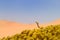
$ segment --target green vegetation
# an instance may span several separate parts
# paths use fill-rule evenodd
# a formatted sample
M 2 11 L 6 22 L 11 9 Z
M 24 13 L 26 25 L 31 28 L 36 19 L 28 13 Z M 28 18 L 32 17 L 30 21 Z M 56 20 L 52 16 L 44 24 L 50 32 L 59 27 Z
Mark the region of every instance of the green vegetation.
M 17 34 L 13 36 L 9 37 L 9 35 L 6 39 L 5 37 L 0 40 L 60 40 L 60 25 L 53 25 L 55 26 L 52 25 L 50 26 L 48 26 L 44 28 L 35 29 L 31 30 L 25 30 L 23 31 L 19 34 Z

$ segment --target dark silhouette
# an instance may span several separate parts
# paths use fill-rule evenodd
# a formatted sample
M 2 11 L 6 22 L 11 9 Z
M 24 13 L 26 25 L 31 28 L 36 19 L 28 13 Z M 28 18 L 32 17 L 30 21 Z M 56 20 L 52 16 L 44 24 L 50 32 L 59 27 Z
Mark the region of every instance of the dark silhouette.
M 38 28 L 40 28 L 39 24 L 36 20 L 35 23 L 36 23 Z

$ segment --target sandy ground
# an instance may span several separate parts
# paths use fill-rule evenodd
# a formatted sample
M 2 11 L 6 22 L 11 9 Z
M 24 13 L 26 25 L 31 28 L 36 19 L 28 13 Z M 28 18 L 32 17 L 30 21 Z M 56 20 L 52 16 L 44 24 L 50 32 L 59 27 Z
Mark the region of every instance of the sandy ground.
M 27 30 L 31 29 L 30 30 L 38 28 L 36 27 L 38 26 L 34 23 L 35 24 L 25 24 L 19 23 L 8 21 L 4 20 L 6 21 L 2 20 L 0 20 L 0 38 L 5 37 L 9 35 L 10 36 L 21 32 L 22 31 L 27 29 Z M 56 25 L 60 24 L 60 19 L 58 20 L 56 20 L 49 23 L 41 24 L 39 25 L 45 27 L 49 25 Z

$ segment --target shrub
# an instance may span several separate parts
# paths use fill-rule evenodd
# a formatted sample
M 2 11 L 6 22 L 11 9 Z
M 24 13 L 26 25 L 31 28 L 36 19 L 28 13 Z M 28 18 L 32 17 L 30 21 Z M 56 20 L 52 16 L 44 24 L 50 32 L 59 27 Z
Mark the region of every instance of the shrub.
M 0 40 L 60 40 L 60 25 L 53 25 L 55 26 L 52 25 L 50 26 L 48 26 L 44 28 L 35 29 L 31 30 L 25 30 L 23 31 L 19 34 L 17 34 L 13 36 L 5 38 L 5 37 Z

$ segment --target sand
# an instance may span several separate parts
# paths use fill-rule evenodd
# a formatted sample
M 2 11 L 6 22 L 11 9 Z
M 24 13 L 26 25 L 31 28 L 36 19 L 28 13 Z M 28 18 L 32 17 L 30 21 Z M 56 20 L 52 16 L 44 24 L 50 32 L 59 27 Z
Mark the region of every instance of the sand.
M 29 30 L 30 28 L 30 30 L 38 28 L 36 24 L 35 23 L 31 24 L 26 24 L 14 22 L 4 20 L 0 20 L 0 38 L 13 35 L 19 33 L 20 33 L 24 30 Z M 48 23 L 40 24 L 40 27 L 45 27 L 49 25 L 56 25 L 60 24 L 60 19 L 58 20 L 56 20 Z

